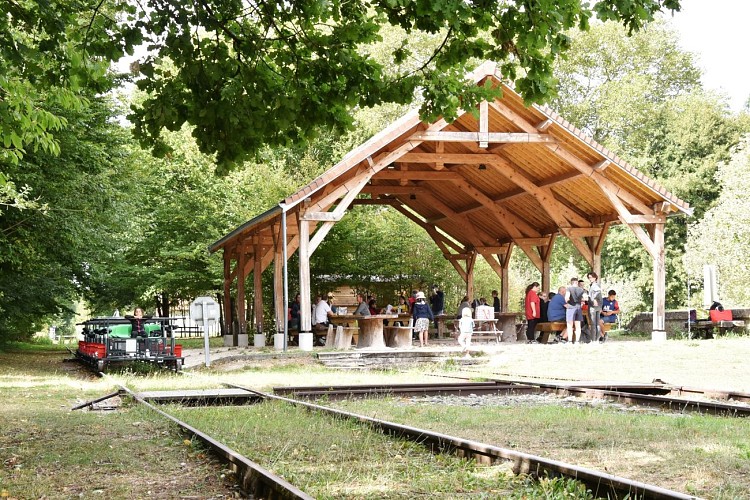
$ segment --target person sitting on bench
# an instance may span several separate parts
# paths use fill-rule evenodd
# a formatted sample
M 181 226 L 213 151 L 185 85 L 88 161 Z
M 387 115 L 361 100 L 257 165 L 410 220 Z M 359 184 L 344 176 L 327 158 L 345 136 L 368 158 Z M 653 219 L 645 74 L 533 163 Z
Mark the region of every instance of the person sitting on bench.
M 561 285 L 558 290 L 557 294 L 552 295 L 549 301 L 547 312 L 547 318 L 549 322 L 565 322 L 565 299 L 566 287 Z
M 605 342 L 607 338 L 607 334 L 604 330 L 604 323 L 612 324 L 617 322 L 617 315 L 620 312 L 618 303 L 616 299 L 616 290 L 609 290 L 607 297 L 602 300 L 602 310 L 600 316 L 600 331 L 599 342 Z

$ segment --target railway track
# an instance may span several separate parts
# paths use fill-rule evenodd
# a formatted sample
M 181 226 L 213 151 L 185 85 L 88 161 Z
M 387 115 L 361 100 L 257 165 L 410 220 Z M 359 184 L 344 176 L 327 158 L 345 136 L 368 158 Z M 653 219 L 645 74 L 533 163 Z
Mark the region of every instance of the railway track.
M 253 403 L 269 400 L 280 401 L 308 411 L 315 411 L 334 418 L 351 420 L 388 435 L 417 442 L 436 452 L 451 453 L 483 463 L 510 462 L 515 474 L 527 474 L 533 477 L 566 477 L 582 482 L 597 497 L 606 498 L 653 499 L 693 499 L 697 497 L 598 471 L 534 455 L 418 428 L 394 423 L 276 394 L 268 394 L 234 384 L 224 384 L 236 391 L 244 391 L 247 395 L 243 400 Z M 155 406 L 147 400 L 178 401 L 182 404 L 196 404 L 211 396 L 190 391 L 179 398 L 174 395 L 167 397 L 134 392 L 118 383 L 119 391 L 100 399 L 119 394 L 127 394 L 140 404 L 144 405 L 175 424 L 183 431 L 194 436 L 235 471 L 241 490 L 257 498 L 313 498 L 298 488 L 204 433 Z M 551 387 L 541 387 L 509 381 L 490 381 L 440 384 L 411 384 L 364 386 L 342 386 L 323 389 L 310 387 L 296 388 L 275 388 L 274 392 L 281 392 L 299 397 L 346 397 L 382 395 L 421 395 L 450 394 L 462 396 L 493 393 L 520 394 L 550 392 Z M 599 392 L 618 392 L 607 389 L 589 387 L 572 389 Z M 630 389 L 646 390 L 646 387 L 629 384 Z M 654 390 L 667 390 L 654 384 Z M 244 398 L 236 397 L 234 403 Z
M 578 385 L 531 382 L 520 380 L 499 379 L 494 381 L 432 384 L 402 384 L 392 385 L 313 387 L 278 387 L 273 389 L 275 394 L 311 399 L 323 397 L 333 400 L 337 400 L 355 397 L 388 396 L 410 397 L 415 396 L 447 395 L 466 396 L 470 394 L 482 395 L 493 394 L 536 394 L 551 393 L 563 396 L 574 396 L 587 399 L 604 399 L 621 403 L 655 407 L 665 410 L 681 412 L 690 411 L 723 416 L 742 417 L 750 417 L 750 406 L 746 404 L 734 404 L 672 396 L 672 394 L 680 394 L 701 395 L 707 398 L 718 397 L 725 400 L 750 401 L 750 395 L 741 393 L 693 389 L 676 388 L 665 384 L 582 384 Z
M 233 384 L 226 384 L 227 386 L 242 389 L 265 398 L 285 402 L 308 410 L 320 412 L 336 418 L 352 420 L 389 435 L 414 441 L 428 447 L 433 451 L 452 453 L 462 457 L 473 459 L 480 463 L 491 463 L 499 461 L 510 461 L 515 474 L 526 474 L 536 477 L 565 477 L 574 479 L 583 483 L 590 489 L 595 497 L 606 498 L 651 499 L 693 499 L 697 497 L 598 471 L 538 456 L 414 427 L 403 425 L 287 397 L 267 394 Z M 414 389 L 428 384 L 397 385 L 404 388 Z M 385 392 L 395 386 L 374 386 Z M 461 391 L 458 387 L 444 388 L 439 390 Z M 352 393 L 352 388 L 358 386 L 350 386 L 342 392 Z M 486 386 L 486 383 L 477 383 L 478 387 Z M 434 392 L 442 394 L 446 392 Z

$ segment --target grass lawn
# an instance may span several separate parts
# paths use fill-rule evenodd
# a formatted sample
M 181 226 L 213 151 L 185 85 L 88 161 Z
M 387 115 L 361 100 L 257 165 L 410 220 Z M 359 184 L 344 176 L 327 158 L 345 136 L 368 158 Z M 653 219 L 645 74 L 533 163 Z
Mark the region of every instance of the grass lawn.
M 101 496 L 108 498 L 225 498 L 236 494 L 228 474 L 202 450 L 183 438 L 156 416 L 125 401 L 116 412 L 69 411 L 72 406 L 116 390 L 110 381 L 96 379 L 76 364 L 64 363 L 65 351 L 18 347 L 0 353 L 0 495 L 16 498 L 60 498 Z M 339 402 L 335 405 L 357 412 L 573 463 L 707 498 L 750 499 L 750 421 L 744 419 L 628 411 L 605 405 L 501 405 L 462 406 L 446 401 L 393 398 Z M 529 484 L 522 478 L 510 477 L 505 466 L 480 466 L 448 456 L 433 456 L 417 446 L 391 440 L 352 424 L 309 413 L 302 415 L 285 405 L 270 403 L 236 408 L 173 409 L 179 416 L 277 472 L 318 498 L 409 498 L 424 496 L 443 498 L 586 498 L 585 492 L 568 492 L 576 483 Z M 215 365 L 183 377 L 164 371 L 146 373 L 118 372 L 112 376 L 136 390 L 215 387 L 226 381 L 269 392 L 273 386 L 390 383 L 445 381 L 444 375 L 472 378 L 518 377 L 649 382 L 655 378 L 677 385 L 750 392 L 750 372 L 747 368 L 750 338 L 732 337 L 706 341 L 670 341 L 662 344 L 626 338 L 601 345 L 579 346 L 503 345 L 486 349 L 480 364 L 465 368 L 451 363 L 427 368 L 383 371 L 349 371 L 324 368 L 310 356 L 268 357 Z

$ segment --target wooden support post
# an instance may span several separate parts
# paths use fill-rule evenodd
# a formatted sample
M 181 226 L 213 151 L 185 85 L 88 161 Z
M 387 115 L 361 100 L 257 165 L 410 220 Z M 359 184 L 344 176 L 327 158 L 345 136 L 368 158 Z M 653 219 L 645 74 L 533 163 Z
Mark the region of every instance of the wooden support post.
M 469 298 L 469 300 L 472 300 L 474 293 L 474 279 L 473 272 L 476 261 L 477 253 L 474 251 L 469 253 L 466 258 L 466 294 Z
M 666 340 L 665 321 L 666 270 L 665 261 L 665 255 L 664 234 L 665 224 L 662 223 L 653 225 L 654 245 L 656 252 L 654 259 L 654 286 L 653 323 L 652 340 Z
M 509 300 L 509 267 L 503 266 L 502 270 L 500 299 L 502 312 L 508 312 Z
M 236 305 L 238 326 L 239 330 L 235 336 L 234 341 L 234 345 L 235 347 L 239 345 L 239 341 L 237 335 L 246 335 L 246 315 L 245 306 L 246 302 L 245 295 L 245 284 L 246 274 L 244 273 L 245 263 L 245 254 L 244 247 L 240 244 L 238 261 L 237 278 L 237 292 Z
M 308 251 L 310 234 L 308 221 L 298 220 L 299 234 L 299 274 L 301 299 L 300 304 L 300 333 L 308 333 L 312 331 L 311 316 L 311 299 L 310 278 L 309 255 Z
M 256 241 L 254 245 L 254 253 L 255 257 L 254 262 L 253 279 L 254 291 L 254 316 L 255 334 L 261 334 L 263 331 L 263 305 L 262 282 L 262 264 L 260 256 L 262 255 L 261 246 L 259 241 Z
M 237 332 L 232 329 L 233 320 L 232 322 L 231 293 L 231 284 L 232 280 L 231 273 L 231 259 L 228 248 L 224 248 L 223 258 L 224 262 L 224 299 L 223 303 L 224 311 L 224 335 L 233 335 L 233 345 L 237 345 Z
M 508 245 L 508 249 L 502 259 L 501 290 L 500 294 L 501 308 L 501 312 L 508 312 L 509 300 L 509 268 L 513 249 L 515 245 L 512 243 Z
M 275 328 L 274 333 L 283 333 L 284 327 L 284 319 L 287 313 L 287 306 L 284 301 L 283 282 L 283 265 L 284 265 L 281 241 L 282 236 L 279 234 L 276 242 L 274 246 L 274 270 L 273 274 L 274 306 Z
M 550 291 L 551 281 L 551 257 L 557 235 L 558 234 L 554 233 L 549 237 L 548 244 L 544 247 L 540 247 L 540 253 L 542 258 L 541 283 L 541 290 L 546 293 Z

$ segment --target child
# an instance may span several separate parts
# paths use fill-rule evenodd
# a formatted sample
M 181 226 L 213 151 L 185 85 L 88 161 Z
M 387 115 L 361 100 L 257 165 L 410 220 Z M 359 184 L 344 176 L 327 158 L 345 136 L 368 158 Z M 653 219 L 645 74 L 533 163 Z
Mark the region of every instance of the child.
M 425 294 L 420 291 L 416 293 L 416 301 L 413 309 L 414 331 L 419 337 L 420 347 L 426 347 L 429 333 L 429 327 L 430 321 L 434 320 L 434 316 L 430 307 L 426 302 Z
M 470 357 L 468 350 L 470 346 L 474 323 L 471 314 L 471 308 L 464 308 L 462 311 L 462 316 L 459 322 L 459 332 L 458 343 L 462 348 L 462 352 L 465 353 L 465 357 Z

